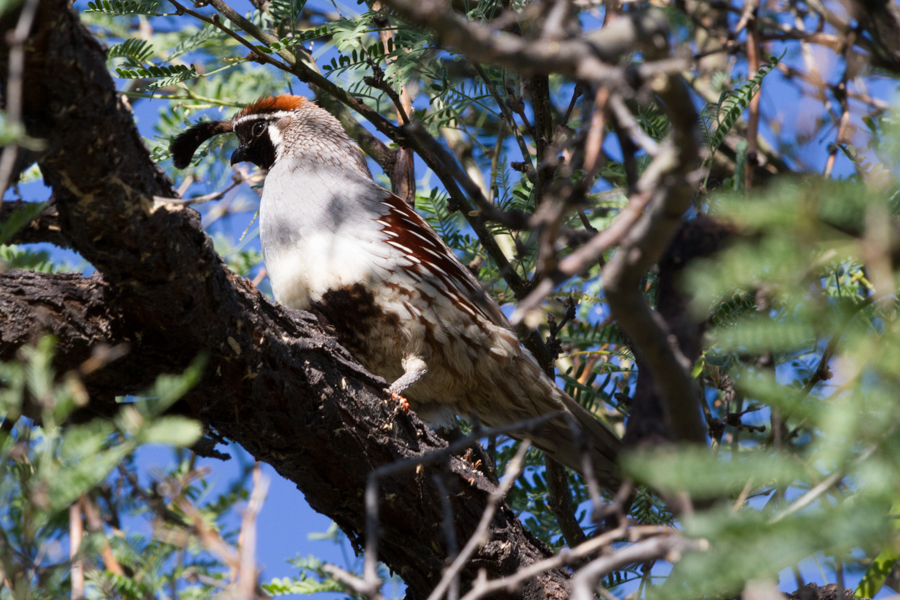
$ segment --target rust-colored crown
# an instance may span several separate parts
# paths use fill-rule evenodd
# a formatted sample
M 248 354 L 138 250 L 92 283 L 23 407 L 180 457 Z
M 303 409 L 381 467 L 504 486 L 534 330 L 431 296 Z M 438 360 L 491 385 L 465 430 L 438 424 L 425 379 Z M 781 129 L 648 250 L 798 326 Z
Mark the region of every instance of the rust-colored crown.
M 198 123 L 175 138 L 170 145 L 174 165 L 178 168 L 184 168 L 189 165 L 194 153 L 201 144 L 215 135 L 232 132 L 234 123 L 241 118 L 253 114 L 263 114 L 295 110 L 304 106 L 309 101 L 304 97 L 284 94 L 271 97 L 263 97 L 248 105 L 234 116 L 231 121 L 215 121 Z
M 248 105 L 234 116 L 234 121 L 251 114 L 260 114 L 283 111 L 291 111 L 303 107 L 308 101 L 305 97 L 283 94 L 278 96 L 268 97 L 263 97 Z

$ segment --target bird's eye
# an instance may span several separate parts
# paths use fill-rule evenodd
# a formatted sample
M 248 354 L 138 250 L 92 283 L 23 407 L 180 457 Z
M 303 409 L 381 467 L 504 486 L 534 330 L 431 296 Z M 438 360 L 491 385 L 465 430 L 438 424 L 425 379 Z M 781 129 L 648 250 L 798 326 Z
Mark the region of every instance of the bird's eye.
M 267 125 L 264 121 L 260 121 L 253 124 L 252 131 L 253 135 L 256 136 L 260 135 L 267 129 Z

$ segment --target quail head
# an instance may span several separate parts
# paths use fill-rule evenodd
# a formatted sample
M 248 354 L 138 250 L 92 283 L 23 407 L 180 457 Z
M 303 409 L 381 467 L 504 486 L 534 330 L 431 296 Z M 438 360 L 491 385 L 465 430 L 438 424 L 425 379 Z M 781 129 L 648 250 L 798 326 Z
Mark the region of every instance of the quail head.
M 447 425 L 457 415 L 476 415 L 485 426 L 505 425 L 549 413 L 563 413 L 526 434 L 535 444 L 562 464 L 581 473 L 586 448 L 599 483 L 612 491 L 619 483 L 615 462 L 620 442 L 614 434 L 554 384 L 529 351 L 522 346 L 501 310 L 454 254 L 412 208 L 373 180 L 362 152 L 332 115 L 302 97 L 283 95 L 259 99 L 236 114 L 231 121 L 200 123 L 174 139 L 171 148 L 176 167 L 185 168 L 202 142 L 219 133 L 234 132 L 240 143 L 230 162 L 249 161 L 267 171 L 260 207 L 260 237 L 264 259 L 275 300 L 297 310 L 314 308 L 329 321 L 340 341 L 368 369 L 391 383 L 390 391 L 407 399 L 412 410 L 433 425 Z M 582 433 L 573 435 L 573 421 Z

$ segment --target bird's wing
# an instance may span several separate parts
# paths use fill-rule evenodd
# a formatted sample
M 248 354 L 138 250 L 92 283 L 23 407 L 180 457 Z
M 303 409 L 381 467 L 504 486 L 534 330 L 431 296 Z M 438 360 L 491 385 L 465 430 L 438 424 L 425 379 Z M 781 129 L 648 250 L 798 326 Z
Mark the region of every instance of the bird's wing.
M 381 203 L 387 210 L 377 222 L 383 225 L 382 232 L 389 238 L 386 242 L 402 252 L 413 265 L 409 269 L 418 276 L 440 286 L 462 310 L 478 315 L 497 326 L 512 330 L 511 326 L 497 303 L 489 296 L 475 277 L 460 261 L 453 252 L 415 210 L 395 195 L 385 190 L 385 196 Z

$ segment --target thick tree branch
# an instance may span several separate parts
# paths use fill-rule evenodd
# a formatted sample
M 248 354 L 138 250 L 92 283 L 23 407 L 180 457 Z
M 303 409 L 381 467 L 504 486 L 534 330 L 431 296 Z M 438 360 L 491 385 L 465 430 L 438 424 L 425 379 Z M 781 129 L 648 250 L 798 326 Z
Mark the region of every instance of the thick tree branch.
M 26 122 L 37 123 L 49 147 L 39 166 L 56 197 L 62 234 L 102 275 L 82 280 L 74 276 L 7 273 L 0 283 L 0 294 L 30 326 L 3 336 L 3 355 L 8 357 L 40 328 L 48 328 L 62 338 L 58 360 L 76 364 L 96 342 L 130 341 L 133 354 L 123 360 L 143 363 L 131 382 L 131 367 L 116 369 L 121 393 L 144 385 L 158 373 L 180 369 L 201 352 L 210 357 L 202 382 L 185 400 L 206 426 L 237 442 L 298 485 L 313 508 L 335 520 L 359 547 L 366 526 L 362 492 L 369 472 L 379 465 L 441 449 L 446 444 L 412 415 L 396 412 L 380 381 L 367 373 L 321 329 L 313 316 L 275 306 L 247 282 L 228 271 L 202 230 L 198 213 L 187 207 L 151 200 L 175 196 L 170 180 L 152 163 L 127 106 L 119 100 L 106 69 L 104 53 L 62 0 L 42 1 L 26 66 L 27 76 L 43 90 L 39 101 L 26 103 Z M 467 463 L 455 458 L 425 467 L 422 478 L 414 472 L 391 476 L 382 482 L 380 558 L 407 581 L 410 597 L 423 597 L 436 585 L 445 562 L 440 493 L 431 476 L 439 473 L 450 488 L 457 539 L 470 538 L 495 487 Z M 461 574 L 469 582 L 481 568 L 500 578 L 545 557 L 547 550 L 527 533 L 506 505 L 501 505 L 491 525 L 491 541 L 480 548 Z M 561 594 L 569 575 L 560 569 L 526 585 L 526 596 L 538 598 Z M 39 319 L 48 303 L 52 305 L 47 322 Z M 83 325 L 67 329 L 79 314 Z M 6 329 L 18 319 L 6 319 L 0 327 Z
M 612 313 L 648 366 L 659 389 L 666 417 L 676 440 L 703 443 L 706 439 L 706 432 L 701 419 L 697 394 L 691 375 L 692 363 L 683 353 L 667 323 L 659 313 L 652 310 L 639 288 L 640 280 L 662 254 L 689 206 L 697 182 L 692 180 L 692 173 L 699 163 L 699 148 L 695 133 L 697 115 L 686 85 L 679 76 L 668 79 L 660 94 L 673 127 L 672 135 L 660 147 L 660 151 L 638 182 L 638 192 L 649 193 L 653 199 L 650 207 L 624 237 L 617 252 L 603 270 L 603 286 Z
M 692 264 L 695 259 L 711 256 L 722 248 L 734 233 L 728 226 L 705 216 L 701 215 L 682 225 L 672 242 L 659 262 L 659 269 L 656 310 L 678 341 L 678 348 L 693 366 L 701 352 L 705 320 L 695 318 L 687 308 L 692 296 L 684 291 L 681 280 L 684 269 Z M 623 440 L 626 446 L 636 446 L 643 443 L 658 443 L 672 440 L 672 433 L 667 422 L 661 391 L 652 372 L 640 353 L 636 351 L 635 356 L 638 367 L 638 375 L 631 401 L 630 415 Z
M 155 352 L 140 342 L 134 331 L 129 332 L 118 306 L 117 293 L 97 275 L 87 278 L 77 274 L 47 274 L 18 271 L 0 272 L 0 360 L 13 360 L 18 349 L 37 340 L 41 335 L 50 334 L 57 338 L 54 366 L 58 372 L 79 371 L 85 384 L 91 391 L 92 402 L 75 420 L 82 420 L 93 415 L 112 415 L 117 409 L 114 396 L 137 392 L 149 386 L 159 372 L 180 370 L 183 365 L 166 362 L 166 353 L 159 349 Z M 100 349 L 123 346 L 131 349 L 125 357 L 116 361 L 114 368 L 94 370 L 88 373 L 80 367 Z M 34 415 L 27 405 L 25 415 L 39 416 L 39 409 Z
M 473 61 L 500 65 L 522 73 L 541 74 L 557 73 L 571 78 L 614 87 L 628 88 L 626 69 L 610 65 L 611 59 L 631 50 L 641 42 L 655 43 L 659 40 L 642 36 L 644 29 L 658 29 L 658 19 L 663 18 L 659 13 L 650 11 L 637 14 L 621 27 L 610 26 L 596 33 L 596 38 L 589 41 L 578 39 L 536 44 L 521 36 L 496 30 L 466 19 L 454 11 L 450 5 L 437 0 L 383 0 L 383 4 L 407 16 L 415 23 L 435 31 L 444 44 L 455 47 Z

